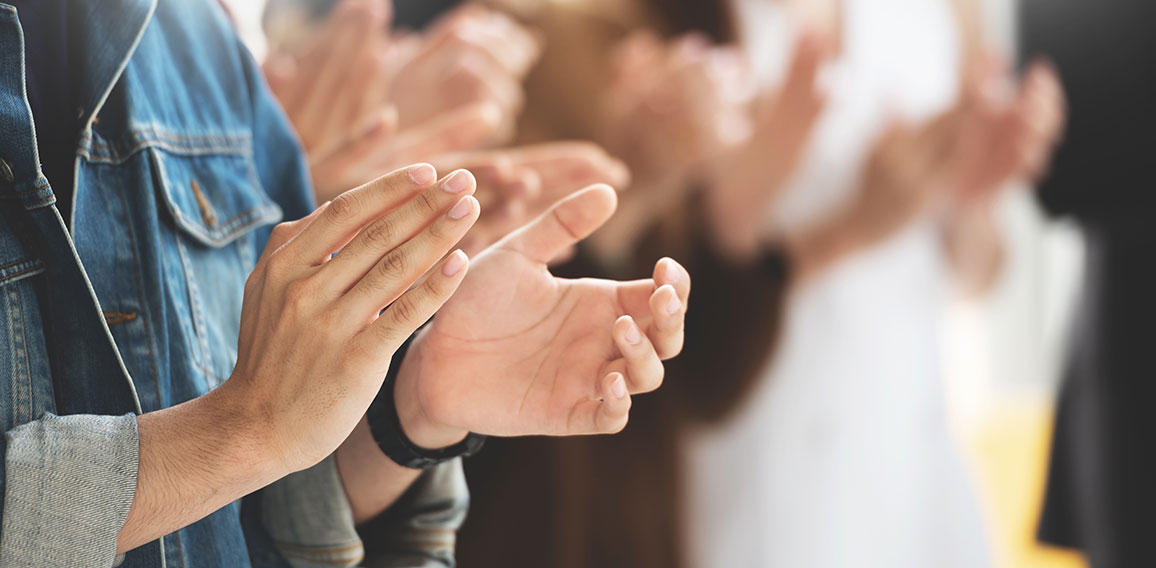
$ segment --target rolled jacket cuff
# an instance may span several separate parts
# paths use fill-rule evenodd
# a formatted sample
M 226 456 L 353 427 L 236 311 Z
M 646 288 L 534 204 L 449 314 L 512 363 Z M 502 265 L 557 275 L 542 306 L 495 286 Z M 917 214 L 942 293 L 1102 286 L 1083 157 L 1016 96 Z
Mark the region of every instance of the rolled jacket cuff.
M 112 566 L 116 561 L 116 542 L 133 502 L 138 477 L 139 443 L 136 415 L 118 416 L 75 415 L 62 417 L 46 414 L 40 419 L 13 429 L 6 433 L 3 520 L 0 536 L 0 566 Z
M 356 529 L 352 508 L 332 455 L 315 466 L 285 477 L 262 490 L 261 506 L 263 523 L 274 544 L 283 557 L 295 568 L 304 568 L 344 566 L 358 566 L 364 558 L 363 544 Z

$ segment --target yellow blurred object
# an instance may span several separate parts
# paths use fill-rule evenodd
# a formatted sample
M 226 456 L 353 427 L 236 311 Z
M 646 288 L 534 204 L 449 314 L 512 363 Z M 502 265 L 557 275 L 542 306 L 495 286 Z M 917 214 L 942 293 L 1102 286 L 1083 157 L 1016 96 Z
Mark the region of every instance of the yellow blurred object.
M 1053 424 L 1053 408 L 1051 400 L 1045 397 L 1031 397 L 1023 400 L 1007 401 L 992 406 L 976 426 L 964 432 L 964 444 L 974 470 L 989 522 L 989 528 L 998 565 L 1005 568 L 1086 568 L 1087 564 L 1077 552 L 1040 545 L 1034 537 L 1044 490 L 1048 455 Z

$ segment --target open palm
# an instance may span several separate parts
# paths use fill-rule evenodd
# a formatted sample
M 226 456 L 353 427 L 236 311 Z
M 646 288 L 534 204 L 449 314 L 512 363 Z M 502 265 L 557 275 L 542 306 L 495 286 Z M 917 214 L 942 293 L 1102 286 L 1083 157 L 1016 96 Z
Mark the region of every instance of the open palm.
M 674 356 L 681 349 L 683 320 L 691 280 L 683 268 L 668 258 L 656 264 L 654 279 L 626 282 L 591 279 L 567 280 L 551 276 L 545 262 L 597 228 L 614 212 L 615 193 L 606 186 L 593 186 L 563 201 L 534 222 L 507 237 L 478 257 L 456 295 L 441 309 L 432 324 L 422 332 L 410 353 L 419 370 L 415 386 L 418 398 L 431 420 L 489 435 L 561 435 L 616 432 L 626 424 L 631 393 L 649 392 L 662 384 L 662 359 Z

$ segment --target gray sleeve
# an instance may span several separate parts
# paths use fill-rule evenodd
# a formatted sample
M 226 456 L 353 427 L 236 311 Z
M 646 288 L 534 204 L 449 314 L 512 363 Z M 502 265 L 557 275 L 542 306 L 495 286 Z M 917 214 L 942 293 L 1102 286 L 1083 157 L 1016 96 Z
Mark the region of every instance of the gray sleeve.
M 264 489 L 261 502 L 263 523 L 278 551 L 295 568 L 322 568 L 364 566 L 376 568 L 441 568 L 454 566 L 455 535 L 464 518 L 469 498 L 461 460 L 454 460 L 425 472 L 395 504 L 378 518 L 362 527 L 355 526 L 351 507 L 334 460 L 332 455 L 318 465 L 286 477 Z M 363 536 L 371 542 L 362 543 Z M 366 547 L 371 551 L 367 558 Z
M 469 494 L 461 459 L 456 459 L 426 471 L 398 501 L 378 519 L 369 523 L 360 530 L 368 543 L 369 554 L 365 564 L 368 568 L 451 568 L 455 566 L 455 548 L 457 531 L 464 521 L 469 504 Z
M 364 559 L 364 549 L 354 523 L 353 512 L 332 455 L 315 466 L 285 477 L 262 490 L 261 506 L 263 523 L 279 552 L 295 568 L 332 568 L 336 566 L 355 567 Z
M 76 415 L 63 417 L 47 414 L 40 419 L 7 431 L 3 452 L 3 516 L 0 537 L 0 566 L 15 568 L 39 566 L 113 566 L 116 561 L 116 541 L 130 510 L 137 484 L 139 449 L 137 422 L 135 415 L 113 416 Z

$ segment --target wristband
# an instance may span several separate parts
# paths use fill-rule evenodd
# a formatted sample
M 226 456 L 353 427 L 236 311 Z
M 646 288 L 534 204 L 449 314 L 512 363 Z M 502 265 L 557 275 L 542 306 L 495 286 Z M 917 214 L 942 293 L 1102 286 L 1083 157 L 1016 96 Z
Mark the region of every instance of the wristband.
M 463 441 L 449 447 L 433 450 L 421 448 L 412 442 L 405 434 L 398 415 L 394 395 L 394 387 L 401 364 L 409 348 L 412 338 L 395 353 L 383 385 L 366 414 L 367 421 L 373 438 L 383 453 L 398 465 L 413 469 L 428 469 L 456 458 L 472 455 L 481 449 L 485 440 L 485 436 L 470 432 Z

